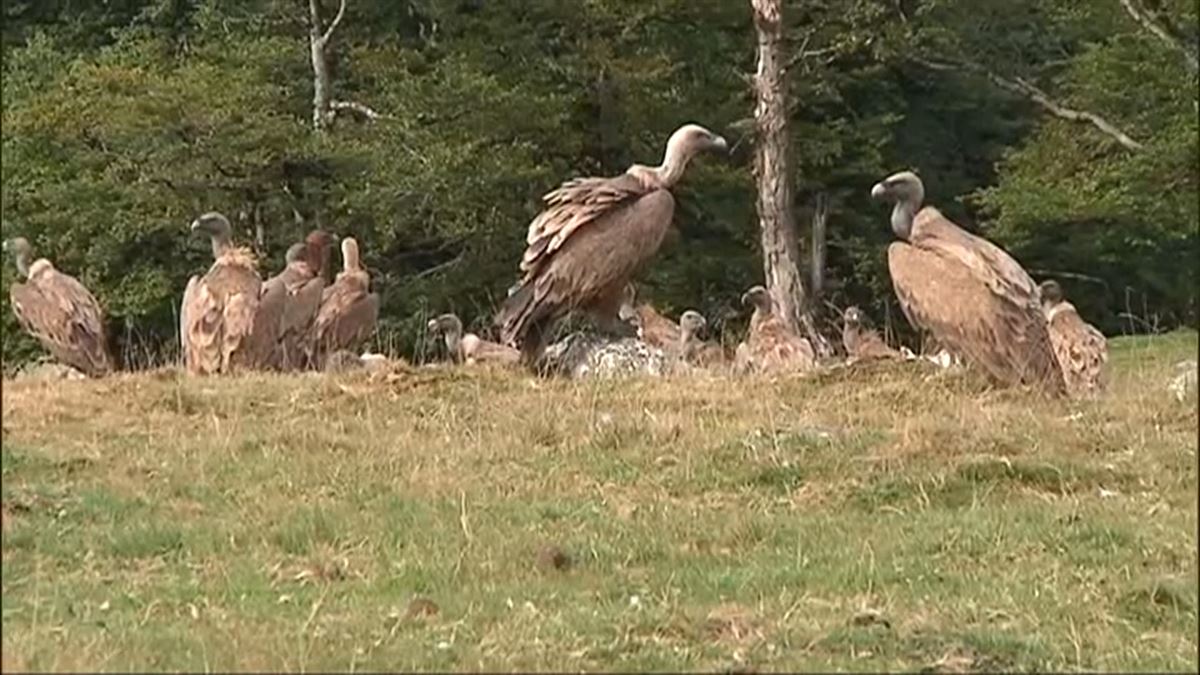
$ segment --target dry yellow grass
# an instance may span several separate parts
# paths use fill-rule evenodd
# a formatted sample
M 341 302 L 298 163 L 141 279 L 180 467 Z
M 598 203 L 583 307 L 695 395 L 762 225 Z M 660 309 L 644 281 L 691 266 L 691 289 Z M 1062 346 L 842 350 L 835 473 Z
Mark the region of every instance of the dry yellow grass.
M 1190 333 L 1115 343 L 1112 391 L 1098 401 L 1051 402 L 1018 391 L 990 392 L 975 378 L 906 365 L 849 368 L 810 378 L 579 382 L 547 381 L 487 370 L 410 370 L 389 379 L 362 374 L 190 379 L 170 371 L 71 383 L 3 383 L 3 668 L 44 670 L 723 669 L 1193 669 L 1197 668 L 1196 407 L 1166 393 L 1174 362 L 1196 354 L 1196 335 Z

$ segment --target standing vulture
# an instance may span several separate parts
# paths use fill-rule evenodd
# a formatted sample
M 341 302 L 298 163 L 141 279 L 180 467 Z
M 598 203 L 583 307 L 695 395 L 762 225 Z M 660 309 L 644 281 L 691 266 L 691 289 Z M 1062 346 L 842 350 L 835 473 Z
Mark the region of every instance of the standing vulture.
M 1061 287 L 1056 281 L 1050 280 L 1039 285 L 1042 307 L 1048 322 L 1050 339 L 1068 389 L 1072 394 L 1092 394 L 1104 389 L 1104 370 L 1107 359 L 1107 340 L 1101 332 L 1081 318 L 1073 304 L 1065 300 Z
M 331 260 L 332 248 L 337 237 L 321 229 L 312 230 L 306 237 L 304 244 L 305 250 L 304 257 L 309 269 L 318 277 L 322 279 L 322 285 L 327 286 L 332 280 L 332 267 Z
M 274 366 L 284 370 L 308 367 L 302 348 L 314 322 L 326 284 L 324 279 L 311 264 L 311 249 L 307 243 L 297 243 L 289 248 L 286 255 L 286 266 L 284 270 L 264 283 L 265 288 L 281 287 L 285 294 L 275 350 L 271 360 Z
M 673 349 L 680 341 L 680 327 L 675 323 L 661 314 L 647 302 L 638 304 L 636 287 L 632 284 L 627 284 L 618 317 L 623 321 L 631 321 L 637 330 L 637 337 L 652 346 L 662 349 Z
M 21 326 L 32 335 L 60 362 L 76 369 L 91 377 L 98 377 L 115 370 L 108 348 L 103 313 L 95 297 L 75 278 L 59 271 L 44 257 L 31 263 L 32 248 L 26 239 L 19 237 L 3 245 L 13 253 L 19 275 L 28 281 L 24 284 L 14 283 L 10 290 L 11 306 Z
M 843 345 L 846 350 L 848 358 L 852 361 L 887 359 L 899 359 L 903 358 L 899 352 L 887 345 L 877 332 L 871 329 L 866 325 L 861 310 L 854 305 L 846 309 L 843 314 L 843 330 L 842 335 Z
M 262 283 L 250 250 L 233 246 L 231 242 L 232 228 L 227 218 L 218 212 L 209 212 L 194 220 L 190 230 L 207 233 L 211 240 L 214 262 L 204 277 L 192 276 L 187 285 L 181 307 L 181 343 L 188 373 L 203 375 L 230 372 L 235 369 L 256 367 L 261 356 L 261 333 L 255 330 L 257 322 L 261 332 L 262 320 L 258 318 Z
M 932 207 L 920 208 L 924 198 L 923 184 L 914 173 L 906 171 L 891 176 L 872 187 L 872 197 L 895 202 L 890 223 L 899 240 L 888 247 L 888 263 L 893 285 L 904 313 L 915 327 L 930 332 L 937 341 L 978 367 L 997 383 L 1039 385 L 1055 395 L 1065 391 L 1063 378 L 1051 344 L 1046 320 L 1040 308 L 1037 287 L 1020 265 L 995 244 L 964 231 Z
M 529 225 L 526 248 L 520 266 L 523 276 L 518 288 L 507 297 L 496 318 L 503 342 L 518 347 L 527 366 L 536 364 L 550 328 L 561 316 L 574 309 L 585 309 L 604 327 L 619 332 L 618 312 L 626 284 L 657 252 L 671 224 L 675 202 L 670 190 L 679 180 L 690 160 L 702 150 L 728 151 L 725 139 L 693 123 L 675 130 L 668 141 L 662 164 L 656 167 L 634 165 L 618 177 L 573 179 L 543 197 L 547 207 Z
M 520 361 L 520 353 L 514 348 L 485 340 L 472 333 L 464 334 L 461 320 L 455 314 L 444 314 L 428 322 L 427 327 L 431 334 L 443 336 L 449 353 L 455 361 L 473 364 L 478 362 L 487 363 L 514 364 Z
M 374 332 L 378 319 L 380 300 L 378 295 L 369 291 L 370 274 L 361 266 L 358 246 L 355 239 L 348 237 L 342 240 L 343 269 L 337 276 L 333 284 L 324 290 L 320 307 L 314 321 L 311 346 L 309 351 L 316 366 L 322 369 L 326 355 L 341 350 L 356 351 Z
M 740 371 L 779 372 L 808 370 L 816 366 L 815 353 L 807 339 L 792 332 L 774 310 L 773 303 L 765 287 L 759 285 L 751 288 L 741 298 L 742 305 L 754 305 L 747 338 L 738 346 L 735 366 Z

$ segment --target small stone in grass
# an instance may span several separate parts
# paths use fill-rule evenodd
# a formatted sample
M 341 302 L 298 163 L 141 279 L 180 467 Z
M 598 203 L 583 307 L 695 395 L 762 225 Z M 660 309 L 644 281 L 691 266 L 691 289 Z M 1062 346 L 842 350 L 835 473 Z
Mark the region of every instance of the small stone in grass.
M 537 564 L 540 569 L 548 571 L 552 569 L 561 571 L 565 571 L 571 567 L 572 563 L 571 556 L 558 546 L 550 545 L 545 545 L 538 551 L 537 558 Z
M 439 607 L 432 600 L 422 597 L 415 597 L 409 604 L 406 610 L 405 614 L 407 618 L 429 618 L 439 614 Z

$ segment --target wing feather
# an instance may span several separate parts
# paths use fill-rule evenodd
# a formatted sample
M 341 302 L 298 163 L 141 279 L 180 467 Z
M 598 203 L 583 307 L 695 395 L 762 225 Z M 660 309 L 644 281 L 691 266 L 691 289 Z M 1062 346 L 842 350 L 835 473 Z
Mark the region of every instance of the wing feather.
M 1082 319 L 1073 305 L 1068 302 L 1060 302 L 1048 313 L 1050 337 L 1058 361 L 1068 388 L 1073 394 L 1085 394 L 1096 393 L 1105 387 L 1105 366 L 1107 362 L 1107 344 L 1104 335 Z

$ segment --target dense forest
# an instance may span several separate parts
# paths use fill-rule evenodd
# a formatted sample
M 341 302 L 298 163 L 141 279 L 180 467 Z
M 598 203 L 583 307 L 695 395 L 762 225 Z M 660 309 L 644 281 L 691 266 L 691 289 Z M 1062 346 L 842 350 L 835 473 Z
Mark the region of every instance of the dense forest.
M 61 269 L 79 277 L 104 303 L 119 353 L 141 357 L 169 356 L 177 333 L 179 299 L 188 279 L 212 261 L 208 243 L 187 231 L 192 218 L 209 209 L 229 214 L 239 240 L 255 249 L 267 274 L 280 269 L 286 247 L 315 226 L 358 238 L 383 305 L 375 349 L 420 352 L 428 316 L 456 310 L 469 326 L 483 327 L 515 277 L 526 230 L 543 194 L 571 176 L 619 174 L 632 162 L 657 162 L 668 134 L 685 121 L 700 123 L 730 139 L 732 154 L 698 162 L 677 191 L 676 231 L 641 281 L 641 294 L 669 314 L 696 307 L 714 324 L 740 327 L 739 294 L 762 277 L 752 169 L 755 35 L 749 2 L 733 0 L 346 0 L 226 0 L 3 0 L 3 237 L 25 236 Z M 1162 329 L 1197 322 L 1198 160 L 1197 8 L 1194 0 L 791 0 L 786 6 L 795 202 L 803 250 L 815 204 L 828 204 L 828 258 L 821 318 L 832 330 L 840 307 L 857 303 L 878 323 L 902 334 L 909 330 L 895 304 L 886 270 L 887 208 L 867 196 L 874 181 L 903 168 L 920 172 L 932 201 L 957 222 L 1006 246 L 1036 278 L 1057 277 L 1084 316 L 1109 334 Z M 7 303 L 14 266 L 4 261 L 3 358 L 10 365 L 37 353 L 36 344 L 20 333 Z

